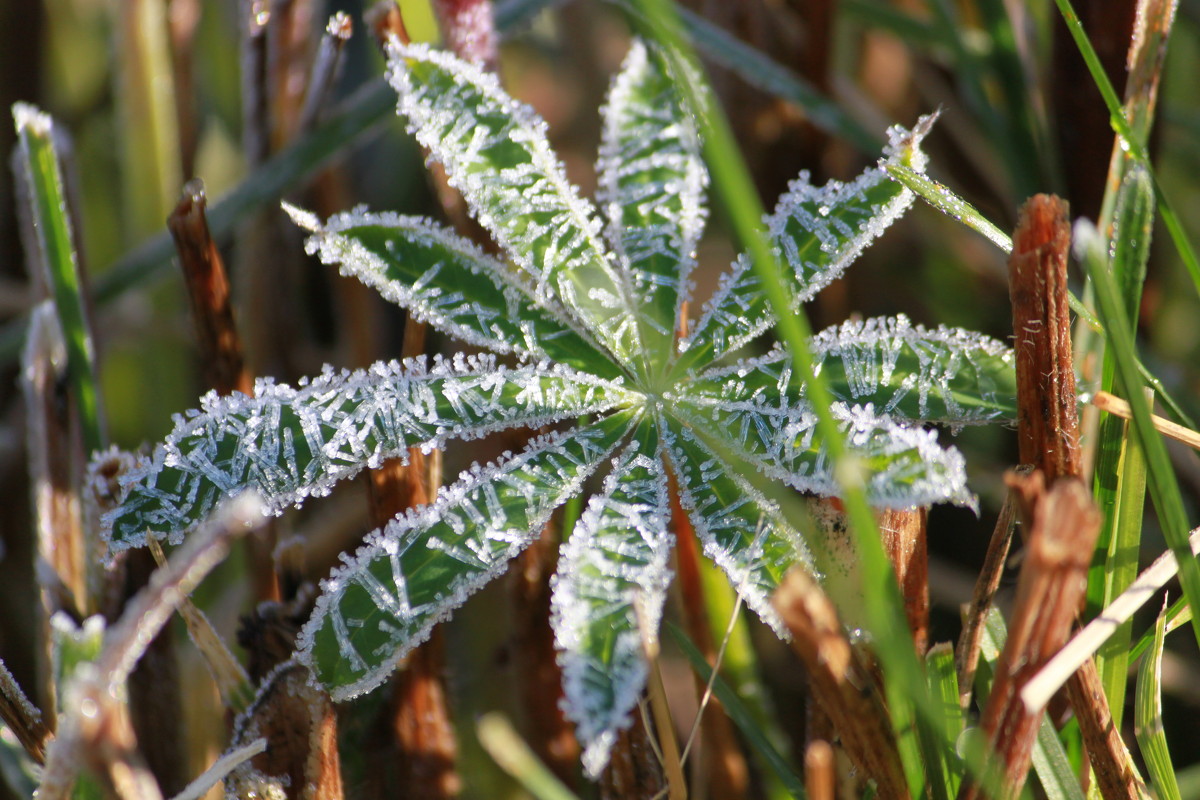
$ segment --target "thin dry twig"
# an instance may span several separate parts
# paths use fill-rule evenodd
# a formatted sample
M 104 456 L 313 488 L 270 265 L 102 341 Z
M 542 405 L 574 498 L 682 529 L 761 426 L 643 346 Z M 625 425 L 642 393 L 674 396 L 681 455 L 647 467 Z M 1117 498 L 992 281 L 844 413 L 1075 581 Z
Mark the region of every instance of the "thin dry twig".
M 977 580 L 971 602 L 963 612 L 963 629 L 956 648 L 955 656 L 960 705 L 965 709 L 969 706 L 974 680 L 979 658 L 985 620 L 999 587 L 1015 528 L 1017 505 L 1015 495 L 1010 491 L 1007 495 L 998 516 L 981 571 Z M 1027 466 L 1018 468 L 1018 474 L 1027 475 L 1031 469 Z
M 1196 449 L 1200 449 L 1200 433 L 1157 415 L 1152 414 L 1151 419 L 1154 426 L 1157 430 L 1165 435 Z M 1099 391 L 1091 399 L 1091 403 L 1101 410 L 1127 420 L 1132 419 L 1131 407 L 1128 402 L 1108 392 Z
M 812 690 L 811 695 L 829 716 L 847 754 L 853 763 L 876 782 L 879 796 L 898 799 L 910 797 L 888 716 L 871 670 L 860 662 L 858 654 L 844 635 L 842 624 L 833 605 L 812 576 L 797 568 L 789 574 L 774 594 L 772 602 L 781 619 L 793 636 L 792 647 L 805 666 Z

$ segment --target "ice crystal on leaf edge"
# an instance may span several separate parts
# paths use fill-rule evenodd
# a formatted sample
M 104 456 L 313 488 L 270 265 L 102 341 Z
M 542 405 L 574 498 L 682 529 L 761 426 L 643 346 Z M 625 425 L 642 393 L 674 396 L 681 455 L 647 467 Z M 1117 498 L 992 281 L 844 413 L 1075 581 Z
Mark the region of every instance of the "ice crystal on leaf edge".
M 812 562 L 805 539 L 735 465 L 749 465 L 782 484 L 820 495 L 837 491 L 806 395 L 784 348 L 730 362 L 720 360 L 767 331 L 773 320 L 762 286 L 743 256 L 721 282 L 688 339 L 675 344 L 680 312 L 691 296 L 695 247 L 703 230 L 707 179 L 698 137 L 658 53 L 635 41 L 606 103 L 600 161 L 600 210 L 578 195 L 546 141 L 544 121 L 505 93 L 493 75 L 425 45 L 389 46 L 389 78 L 400 94 L 399 111 L 510 260 L 497 260 L 431 220 L 358 210 L 325 221 L 289 205 L 292 218 L 311 233 L 306 248 L 446 334 L 521 360 L 509 367 L 488 356 L 394 362 L 352 372 L 329 370 L 295 389 L 260 380 L 253 398 L 208 396 L 124 482 L 126 497 L 105 519 L 113 550 L 143 544 L 148 531 L 176 540 L 240 487 L 254 487 L 274 513 L 384 460 L 513 427 L 552 425 L 588 416 L 596 421 L 533 438 L 522 452 L 466 471 L 428 506 L 408 511 L 368 537 L 324 582 L 315 613 L 299 636 L 299 655 L 335 699 L 347 699 L 379 685 L 402 657 L 531 541 L 553 512 L 597 473 L 607 474 L 563 551 L 553 583 L 552 618 L 564 674 L 565 712 L 577 724 L 587 774 L 597 776 L 646 681 L 639 642 L 657 626 L 671 571 L 667 465 L 705 553 L 723 569 L 745 602 L 781 636 L 787 636 L 768 599 L 788 568 Z M 987 336 L 954 329 L 927 330 L 900 317 L 848 323 L 813 337 L 813 354 L 836 399 L 834 412 L 858 461 L 867 466 L 867 495 L 879 506 L 905 507 L 944 501 L 973 506 L 960 454 L 914 423 L 973 424 L 1012 416 L 1012 352 Z M 893 127 L 882 161 L 852 181 L 815 187 L 802 174 L 765 223 L 798 302 L 816 294 L 912 203 L 912 194 L 886 176 L 888 160 L 924 169 L 920 141 L 933 120 L 924 117 L 911 132 Z

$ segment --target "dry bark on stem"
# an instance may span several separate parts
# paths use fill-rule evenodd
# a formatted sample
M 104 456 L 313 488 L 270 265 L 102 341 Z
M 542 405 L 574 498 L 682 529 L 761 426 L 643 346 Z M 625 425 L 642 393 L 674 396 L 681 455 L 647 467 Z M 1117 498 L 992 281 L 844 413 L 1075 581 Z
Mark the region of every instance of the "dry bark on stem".
M 1036 471 L 1026 478 L 1009 473 L 1008 483 L 1020 497 L 1030 531 L 1007 640 L 996 666 L 996 674 L 980 726 L 996 759 L 989 761 L 999 794 L 995 797 L 1007 800 L 1018 798 L 1030 765 L 1033 746 L 1044 708 L 1030 710 L 1020 698 L 1020 690 L 1067 640 L 1086 587 L 1087 570 L 1102 519 L 1081 479 L 1063 477 L 1047 489 L 1042 473 Z M 959 799 L 964 800 L 985 796 L 978 784 L 965 784 Z
M 1077 399 L 1072 358 L 1067 283 L 1067 261 L 1070 244 L 1070 226 L 1067 203 L 1052 195 L 1035 195 L 1021 208 L 1009 263 L 1009 280 L 1012 308 L 1018 394 L 1018 433 L 1020 462 L 1041 469 L 1048 485 L 1061 476 L 1078 476 L 1083 471 L 1078 436 Z
M 834 606 L 810 574 L 798 569 L 789 574 L 773 597 L 773 605 L 793 637 L 792 647 L 805 665 L 814 699 L 828 715 L 847 755 L 862 772 L 875 780 L 880 797 L 901 799 L 910 797 L 893 735 L 891 723 L 870 668 L 862 663 L 846 637 Z
M 893 567 L 905 604 L 905 612 L 916 651 L 923 656 L 928 646 L 929 604 L 928 560 L 926 532 L 927 509 L 919 508 L 912 510 L 883 509 L 878 515 L 879 528 L 884 551 Z

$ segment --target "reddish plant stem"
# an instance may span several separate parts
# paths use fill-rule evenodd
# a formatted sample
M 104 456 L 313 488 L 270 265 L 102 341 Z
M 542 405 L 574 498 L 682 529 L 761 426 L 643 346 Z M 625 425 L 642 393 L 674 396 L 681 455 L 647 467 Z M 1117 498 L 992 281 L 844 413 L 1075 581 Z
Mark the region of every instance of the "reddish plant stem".
M 878 515 L 880 533 L 885 553 L 892 565 L 905 603 L 905 612 L 916 651 L 923 656 L 928 647 L 929 603 L 927 532 L 927 509 L 920 508 L 912 510 L 883 509 Z
M 704 598 L 696 536 L 687 514 L 681 504 L 675 475 L 671 472 L 668 477 L 673 524 L 676 536 L 676 576 L 683 605 L 685 626 L 692 641 L 712 668 L 716 669 L 716 648 Z M 695 762 L 713 800 L 736 800 L 745 796 L 749 786 L 749 773 L 745 758 L 739 747 L 731 723 L 716 697 L 710 697 L 707 708 L 701 708 L 701 759 Z M 697 692 L 703 694 L 706 682 L 695 675 Z

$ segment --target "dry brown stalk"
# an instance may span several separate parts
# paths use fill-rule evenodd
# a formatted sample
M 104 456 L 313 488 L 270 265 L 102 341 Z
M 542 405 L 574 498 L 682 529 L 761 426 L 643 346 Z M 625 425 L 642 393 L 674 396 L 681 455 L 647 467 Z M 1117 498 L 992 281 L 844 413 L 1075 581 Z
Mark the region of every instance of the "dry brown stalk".
M 1200 449 L 1200 433 L 1191 429 L 1173 422 L 1160 416 L 1151 414 L 1151 420 L 1155 428 L 1160 432 L 1195 449 Z M 1132 420 L 1132 411 L 1128 402 L 1107 392 L 1100 391 L 1093 396 L 1091 401 L 1098 409 L 1127 420 Z
M 46 743 L 54 736 L 45 723 L 39 710 L 26 696 L 4 663 L 0 660 L 0 719 L 16 737 L 29 756 L 38 764 L 44 764 Z
M 833 748 L 827 740 L 816 740 L 809 743 L 805 751 L 804 764 L 805 789 L 809 800 L 834 800 L 836 782 L 835 759 Z
M 1009 263 L 1009 284 L 1012 303 L 1018 394 L 1018 433 L 1020 462 L 1041 469 L 1048 485 L 1061 476 L 1082 474 L 1078 435 L 1077 399 L 1073 366 L 1067 286 L 1067 261 L 1070 243 L 1070 227 L 1067 203 L 1051 195 L 1035 195 L 1021 208 Z
M 923 656 L 928 647 L 929 604 L 928 557 L 926 536 L 927 528 L 927 509 L 920 508 L 912 510 L 883 509 L 878 514 L 878 522 L 884 551 L 893 567 L 905 604 L 905 612 L 916 651 Z
M 666 786 L 663 769 L 642 716 L 635 713 L 631 726 L 618 734 L 608 765 L 601 774 L 599 781 L 599 793 L 602 800 L 628 800 L 632 798 L 661 798 Z
M 1030 199 L 1021 210 L 1009 264 L 1014 327 L 1018 397 L 1018 432 L 1021 462 L 1040 467 L 1052 495 L 1062 481 L 1077 483 L 1082 472 L 1066 284 L 1066 262 L 1070 239 L 1067 204 L 1054 196 L 1038 195 Z M 1133 774 L 1130 754 L 1113 726 L 1106 696 L 1095 688 L 1100 684 L 1094 662 L 1088 659 L 1068 681 L 1068 692 L 1101 793 L 1108 800 L 1129 797 L 1133 784 L 1127 778 Z M 1025 732 L 1031 741 L 1012 745 L 1019 752 L 1030 748 L 1036 727 Z M 1031 518 L 1035 510 L 1031 494 L 1025 503 L 1026 518 Z M 1013 628 L 1028 624 L 1014 613 Z M 1059 612 L 1075 614 L 1079 606 L 1070 606 Z M 1033 672 L 1022 673 L 1022 684 L 1033 677 Z M 1089 559 L 1094 538 L 1084 551 Z M 1065 637 L 1055 645 L 1056 650 L 1065 643 Z M 1039 667 L 1051 653 L 1045 653 Z M 1008 759 L 1006 750 L 998 751 Z
M 269 796 L 263 782 L 281 786 L 288 800 L 341 800 L 343 793 L 337 738 L 336 712 L 327 693 L 315 687 L 307 668 L 295 662 L 285 662 L 267 677 L 252 705 L 234 724 L 231 749 L 247 745 L 262 737 L 268 741 L 265 750 L 234 770 L 226 784 L 227 792 L 238 797 Z
M 998 589 L 1014 532 L 1017 508 L 1016 499 L 1010 490 L 1000 511 L 976 585 L 970 605 L 964 611 L 964 624 L 955 653 L 960 705 L 965 709 L 969 706 L 975 674 L 977 668 L 984 625 L 987 615 Z M 1018 467 L 1019 474 L 1028 474 L 1029 467 Z
M 1044 708 L 1028 709 L 1020 697 L 1020 690 L 1067 640 L 1086 587 L 1086 574 L 1102 518 L 1083 482 L 1076 478 L 1062 478 L 1046 489 L 1042 474 L 1036 471 L 1024 478 L 1010 473 L 1009 484 L 1020 497 L 1030 531 L 1005 645 L 996 666 L 996 674 L 980 725 L 995 756 L 993 778 L 998 781 L 999 799 L 1012 800 L 1018 796 L 1030 766 L 1033 747 Z M 964 785 L 960 800 L 984 796 L 978 784 Z
M 910 797 L 889 718 L 870 668 L 861 662 L 857 653 L 843 633 L 843 626 L 832 603 L 811 575 L 797 568 L 788 575 L 773 597 L 773 605 L 792 635 L 792 647 L 804 664 L 812 690 L 811 695 L 828 715 L 847 755 L 862 772 L 875 780 L 880 797 L 900 799 Z

